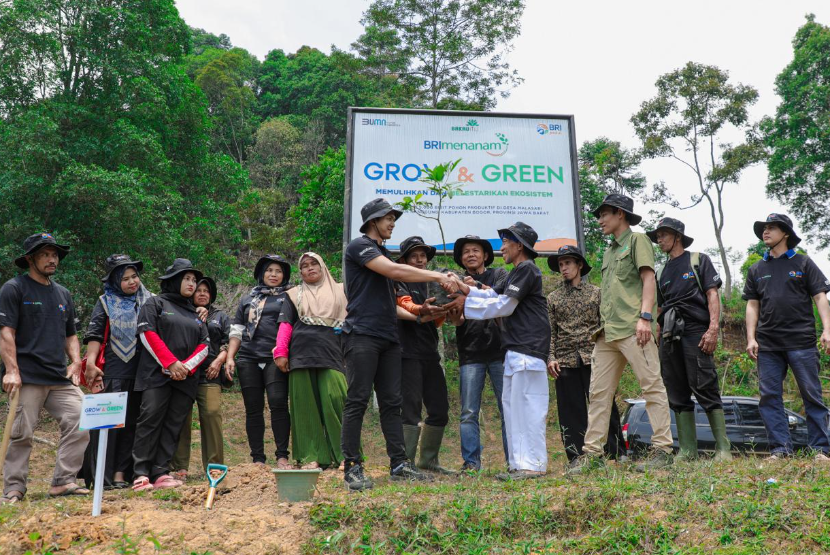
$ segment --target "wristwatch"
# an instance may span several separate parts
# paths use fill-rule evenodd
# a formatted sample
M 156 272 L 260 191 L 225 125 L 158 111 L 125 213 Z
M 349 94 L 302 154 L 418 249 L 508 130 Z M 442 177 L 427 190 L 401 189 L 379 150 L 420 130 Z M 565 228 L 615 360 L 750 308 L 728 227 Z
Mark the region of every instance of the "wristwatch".
M 640 318 L 650 322 L 654 320 L 651 313 L 647 312 L 641 312 L 640 314 Z

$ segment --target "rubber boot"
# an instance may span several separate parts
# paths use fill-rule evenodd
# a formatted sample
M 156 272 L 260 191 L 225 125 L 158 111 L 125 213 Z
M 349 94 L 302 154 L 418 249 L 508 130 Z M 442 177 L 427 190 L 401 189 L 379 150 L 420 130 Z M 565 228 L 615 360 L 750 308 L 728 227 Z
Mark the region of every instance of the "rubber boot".
M 732 461 L 731 445 L 726 432 L 725 416 L 722 409 L 717 409 L 706 413 L 712 430 L 715 441 L 715 449 L 714 462 Z
M 404 424 L 403 428 L 406 458 L 410 461 L 414 461 L 416 454 L 421 433 L 421 428 L 416 425 L 410 425 Z
M 444 427 L 433 426 L 424 424 L 422 433 L 421 442 L 420 457 L 417 464 L 418 468 L 425 469 L 447 475 L 453 475 L 457 473 L 453 471 L 442 467 L 441 468 L 438 457 L 444 433 Z
M 675 412 L 678 437 L 680 448 L 678 453 L 675 457 L 675 461 L 689 461 L 697 459 L 698 456 L 696 430 L 695 415 L 694 411 L 685 411 L 679 413 Z

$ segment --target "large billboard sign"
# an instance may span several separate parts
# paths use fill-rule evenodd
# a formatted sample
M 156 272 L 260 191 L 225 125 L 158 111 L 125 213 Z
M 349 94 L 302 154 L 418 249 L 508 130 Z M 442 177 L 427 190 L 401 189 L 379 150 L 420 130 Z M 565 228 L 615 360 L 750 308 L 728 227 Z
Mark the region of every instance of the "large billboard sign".
M 426 214 L 435 216 L 438 203 L 421 181 L 425 168 L 461 159 L 451 179 L 464 185 L 459 193 L 443 203 L 441 217 L 448 249 L 452 248 L 455 240 L 466 235 L 477 235 L 490 241 L 497 251 L 502 246 L 497 231 L 519 221 L 529 224 L 540 234 L 536 248 L 541 252 L 554 252 L 563 244 L 583 244 L 581 209 L 577 179 L 574 121 L 572 116 L 426 110 L 400 110 L 369 108 L 349 108 L 344 238 L 346 242 L 360 236 L 361 207 L 372 199 L 383 197 L 393 204 L 422 193 L 422 199 L 433 203 Z M 407 237 L 417 234 L 440 249 L 441 237 L 436 221 L 406 212 L 398 222 L 387 247 L 393 250 Z

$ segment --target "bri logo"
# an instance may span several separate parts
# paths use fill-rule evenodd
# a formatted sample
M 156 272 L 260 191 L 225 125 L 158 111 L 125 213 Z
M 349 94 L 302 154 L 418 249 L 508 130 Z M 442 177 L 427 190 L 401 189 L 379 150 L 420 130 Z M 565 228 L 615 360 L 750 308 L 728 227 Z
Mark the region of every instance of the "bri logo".
M 803 277 L 803 272 L 799 271 L 789 271 L 789 276 L 792 278 L 797 278 L 799 279 Z
M 536 130 L 539 135 L 560 135 L 563 133 L 562 124 L 558 124 L 538 123 Z
M 694 272 L 687 272 L 682 275 L 682 279 L 687 280 L 691 278 L 694 278 L 695 276 Z

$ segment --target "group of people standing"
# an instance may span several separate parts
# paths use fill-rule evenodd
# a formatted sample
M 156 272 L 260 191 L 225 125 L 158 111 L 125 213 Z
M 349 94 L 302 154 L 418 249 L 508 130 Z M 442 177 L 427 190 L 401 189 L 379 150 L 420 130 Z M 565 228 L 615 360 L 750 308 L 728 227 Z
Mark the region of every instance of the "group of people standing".
M 585 280 L 592 270 L 580 248 L 568 244 L 547 259 L 551 270 L 562 274 L 562 285 L 544 297 L 534 229 L 521 222 L 499 230 L 504 260 L 513 269 L 491 268 L 495 256 L 490 242 L 473 235 L 456 239 L 452 256 L 465 275 L 427 269 L 437 250 L 416 235 L 405 239 L 395 260 L 384 246 L 402 213 L 383 199 L 375 199 L 361 209 L 363 235 L 346 246 L 344 257 L 345 286 L 335 281 L 320 255 L 307 251 L 297 261 L 301 279 L 291 286 L 291 263 L 277 255 L 262 256 L 253 268 L 257 285 L 241 299 L 233 319 L 216 306 L 217 284 L 185 259 L 177 258 L 159 279 L 159 295 L 152 294 L 141 281 L 143 263 L 122 253 L 107 257 L 102 294 L 95 303 L 84 341 L 88 348 L 82 365 L 72 295 L 51 278 L 70 249 L 45 232 L 28 237 L 16 265 L 25 271 L 0 288 L 0 352 L 4 364 L 3 389 L 20 397 L 4 469 L 3 503 L 22 500 L 27 491 L 28 460 L 41 407 L 57 420 L 62 434 L 49 495 L 85 495 L 93 470 L 96 442 L 79 428 L 82 380 L 92 392 L 128 392 L 126 423 L 108 444 L 106 487 L 143 490 L 179 487 L 186 477 L 190 458 L 192 408 L 195 402 L 199 411 L 203 465 L 224 462 L 220 390 L 238 377 L 246 412 L 246 431 L 252 461 L 265 465 L 265 400 L 269 406 L 278 469 L 343 467 L 347 487 L 359 491 L 373 486 L 363 467 L 361 428 L 372 392 L 376 393 L 392 480 L 431 480 L 433 473 L 456 473 L 440 465 L 438 456 L 449 417 L 449 396 L 439 350 L 439 328 L 446 322 L 456 326 L 460 368 L 462 473 L 480 471 L 482 450 L 479 421 L 484 386 L 488 375 L 501 417 L 502 446 L 508 471 L 496 477 L 505 480 L 536 478 L 547 471 L 548 376 L 556 381 L 559 423 L 571 473 L 578 474 L 626 456 L 614 394 L 627 363 L 640 383 L 653 430 L 652 450 L 636 469 L 643 471 L 698 457 L 693 395 L 707 416 L 716 440 L 715 460 L 731 460 L 714 359 L 720 321 L 719 276 L 708 256 L 687 250 L 692 243 L 681 221 L 665 217 L 646 235 L 630 229 L 641 221 L 629 197 L 611 193 L 592 213 L 611 240 L 602 260 L 600 288 Z M 810 258 L 794 250 L 799 241 L 788 216 L 771 214 L 753 229 L 769 250 L 749 271 L 743 293 L 747 304 L 747 352 L 758 361 L 762 413 L 775 459 L 793 453 L 781 388 L 788 367 L 792 369 L 806 407 L 810 445 L 818 462 L 829 462 L 828 411 L 822 401 L 813 301 L 822 320 L 821 345 L 830 350 L 830 283 Z M 673 456 L 670 411 L 674 411 L 680 450 Z M 656 273 L 654 243 L 669 259 Z M 435 304 L 442 289 L 445 303 Z

